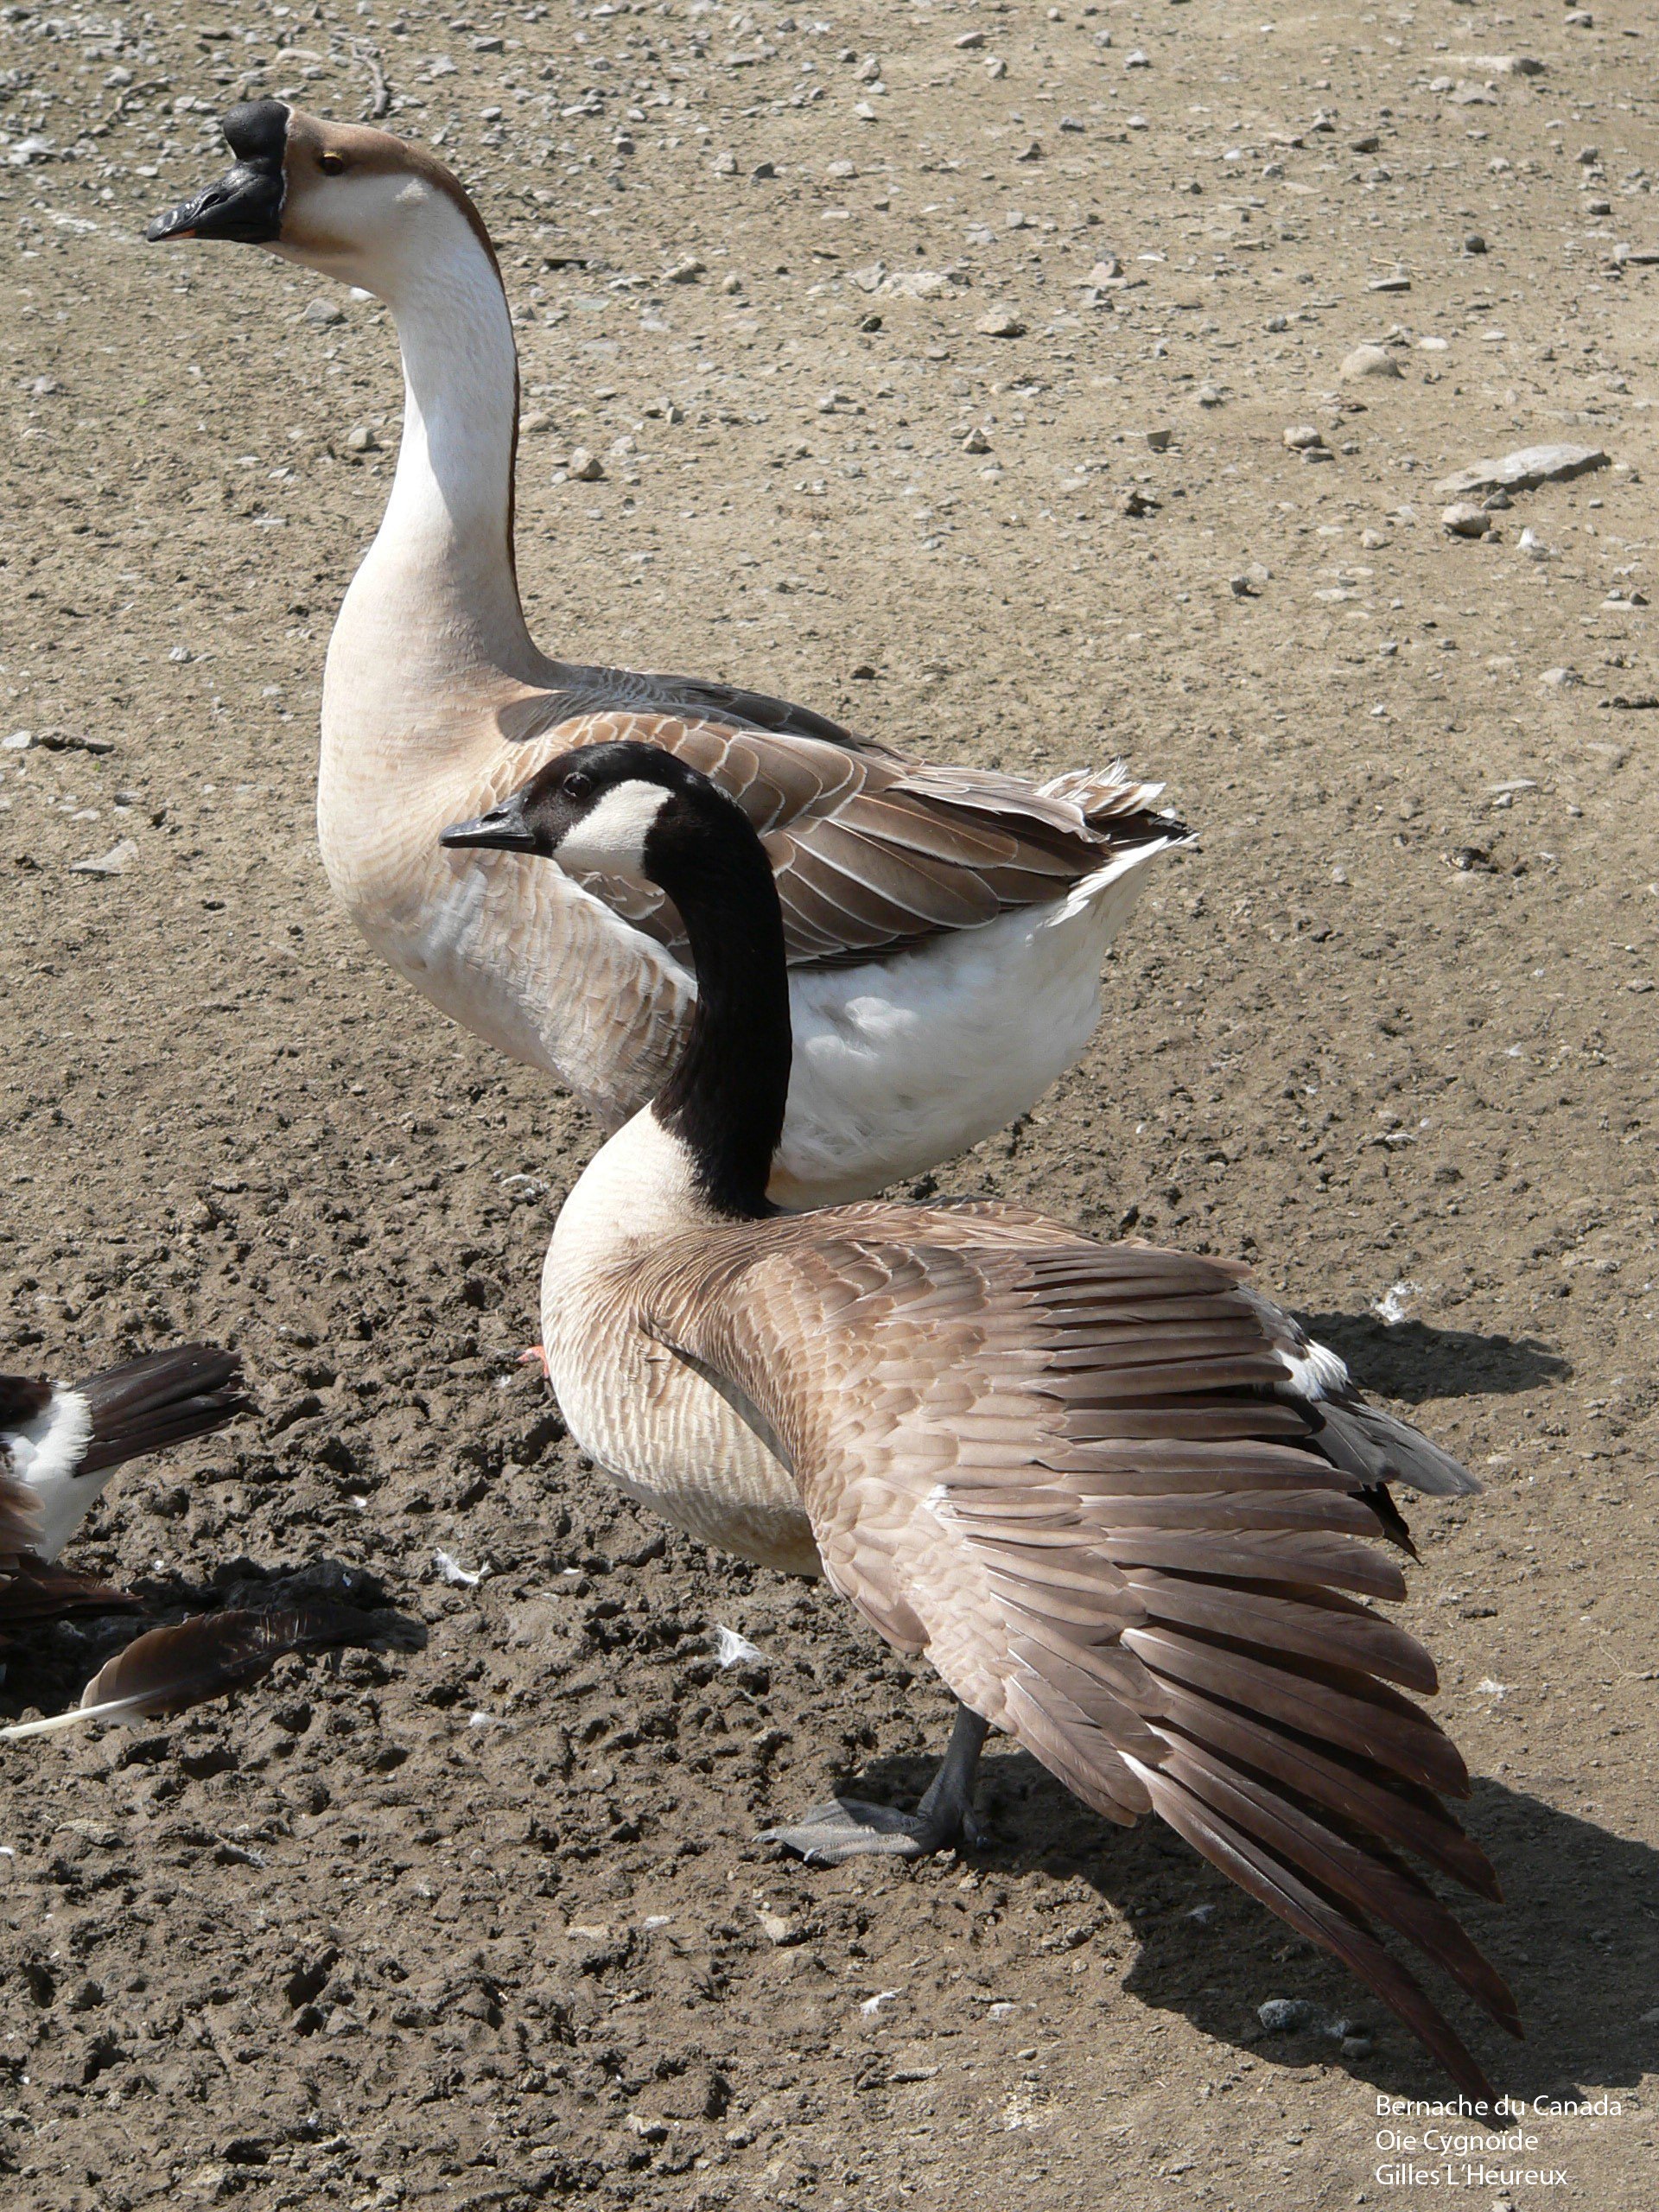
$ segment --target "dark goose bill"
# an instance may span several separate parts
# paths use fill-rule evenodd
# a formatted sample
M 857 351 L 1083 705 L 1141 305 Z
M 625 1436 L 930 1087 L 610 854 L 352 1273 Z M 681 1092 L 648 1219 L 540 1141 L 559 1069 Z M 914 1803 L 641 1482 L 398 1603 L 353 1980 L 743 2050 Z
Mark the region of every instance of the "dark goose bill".
M 150 243 L 192 237 L 259 244 L 274 242 L 279 237 L 285 189 L 284 162 L 289 111 L 280 100 L 245 103 L 228 112 L 222 127 L 237 164 L 221 179 L 153 220 L 145 233 Z
M 514 793 L 503 804 L 476 818 L 447 826 L 440 834 L 439 843 L 448 849 L 476 848 L 534 852 L 538 850 L 538 839 L 525 818 L 522 793 Z

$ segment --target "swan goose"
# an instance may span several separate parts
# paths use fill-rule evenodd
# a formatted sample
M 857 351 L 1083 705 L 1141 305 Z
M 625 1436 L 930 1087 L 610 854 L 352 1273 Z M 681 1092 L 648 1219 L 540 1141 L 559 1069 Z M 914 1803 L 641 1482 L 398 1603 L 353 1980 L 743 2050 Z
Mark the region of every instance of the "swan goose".
M 101 1611 L 130 1602 L 101 1580 L 54 1564 L 118 1467 L 137 1458 L 213 1431 L 249 1408 L 238 1389 L 240 1358 L 210 1346 L 189 1344 L 139 1355 L 71 1388 L 35 1376 L 0 1375 L 0 1639 L 13 1627 L 91 1605 Z
M 529 638 L 515 579 L 512 505 L 518 410 L 517 350 L 499 265 L 480 216 L 454 175 L 427 152 L 377 130 L 326 122 L 272 99 L 233 108 L 223 126 L 238 163 L 225 179 L 152 223 L 149 236 L 247 242 L 382 297 L 397 322 L 406 384 L 404 434 L 385 518 L 345 598 L 327 654 L 318 797 L 320 843 L 330 884 L 371 945 L 453 1019 L 517 1058 L 552 1072 L 613 1129 L 661 1089 L 686 1033 L 695 988 L 682 919 L 662 893 L 595 871 L 563 874 L 439 849 L 438 829 L 501 799 L 554 756 L 600 740 L 646 741 L 690 761 L 738 801 L 764 839 L 782 898 L 796 1042 L 795 1079 L 774 1176 L 774 1194 L 798 1205 L 863 1194 L 955 1154 L 1023 1112 L 1079 1056 L 1100 1018 L 1099 976 L 1105 949 L 1141 894 L 1150 861 L 1185 833 L 1122 768 L 1065 774 L 1039 787 L 998 772 L 912 764 L 804 708 L 724 684 L 549 660 Z
M 712 1391 L 743 1418 L 775 1470 L 777 1514 L 798 1516 L 831 1584 L 900 1652 L 925 1655 L 960 1702 L 950 1755 L 915 1815 L 838 1799 L 771 1835 L 816 1859 L 934 1850 L 973 1837 L 973 1777 L 988 1727 L 1008 1732 L 1090 1807 L 1124 1824 L 1151 1810 L 1301 1934 L 1331 1949 L 1414 2028 L 1467 2093 L 1491 2097 L 1484 2074 L 1425 1991 L 1377 1941 L 1373 1919 L 1418 1944 L 1505 2027 L 1520 2031 L 1510 1991 L 1395 1846 L 1493 1897 L 1492 1870 L 1440 1801 L 1469 1788 L 1457 1749 L 1401 1690 L 1436 1687 L 1427 1651 L 1363 1601 L 1405 1595 L 1400 1568 L 1367 1538 L 1410 1542 L 1388 1484 L 1457 1496 L 1479 1485 L 1428 1440 L 1358 1397 L 1342 1363 L 1222 1261 L 1093 1238 L 1024 1208 L 988 1202 L 863 1204 L 785 1214 L 766 1195 L 789 1082 L 791 1013 L 778 898 L 767 858 L 744 816 L 687 763 L 651 746 L 614 742 L 555 760 L 499 808 L 445 832 L 449 849 L 494 848 L 653 883 L 677 903 L 695 960 L 700 997 L 686 1041 L 664 1090 L 594 1156 L 560 1212 L 544 1266 L 542 1317 L 550 1376 L 574 1436 L 624 1487 L 700 1537 L 753 1555 L 754 1501 L 696 1426 Z

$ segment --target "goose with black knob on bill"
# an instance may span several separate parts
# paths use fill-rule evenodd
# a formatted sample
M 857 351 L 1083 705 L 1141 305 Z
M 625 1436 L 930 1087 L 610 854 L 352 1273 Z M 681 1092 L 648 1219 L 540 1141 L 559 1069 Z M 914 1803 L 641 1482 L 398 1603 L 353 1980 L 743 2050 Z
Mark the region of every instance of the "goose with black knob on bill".
M 916 763 L 804 706 L 723 683 L 549 658 L 529 637 L 516 580 L 513 503 L 518 411 L 518 353 L 500 271 L 483 219 L 457 180 L 432 154 L 378 130 L 328 122 L 269 99 L 234 108 L 223 124 L 237 163 L 224 179 L 151 224 L 149 237 L 248 243 L 385 300 L 398 327 L 406 390 L 397 471 L 381 528 L 346 594 L 327 654 L 318 797 L 319 841 L 330 883 L 368 943 L 451 1018 L 518 1059 L 550 1071 L 613 1129 L 662 1088 L 690 1027 L 695 987 L 683 918 L 661 889 L 599 870 L 523 871 L 486 855 L 441 850 L 441 826 L 497 803 L 554 758 L 601 739 L 646 741 L 700 768 L 741 806 L 763 840 L 781 899 L 797 1062 L 772 1178 L 773 1196 L 797 1205 L 864 1194 L 948 1159 L 1020 1115 L 1077 1058 L 1101 1019 L 1101 963 L 1159 856 L 1185 833 L 1122 767 L 1075 770 L 1039 785 L 999 772 Z
M 743 813 L 688 764 L 655 747 L 620 742 L 556 760 L 504 804 L 444 833 L 451 849 L 487 848 L 658 886 L 682 917 L 698 981 L 697 1010 L 663 1090 L 591 1160 L 559 1214 L 543 1269 L 542 1324 L 550 1376 L 574 1436 L 624 1489 L 695 1535 L 773 1566 L 811 1563 L 895 1649 L 928 1657 L 959 1702 L 950 1754 L 916 1813 L 839 1798 L 772 1832 L 774 1840 L 819 1861 L 871 1853 L 916 1855 L 972 1840 L 974 1774 L 988 1729 L 1008 1732 L 1091 1808 L 1126 1825 L 1153 1811 L 1300 1933 L 1333 1952 L 1413 2027 L 1467 2093 L 1491 2096 L 1482 2068 L 1372 1923 L 1415 1943 L 1506 2028 L 1520 2032 L 1510 1993 L 1401 1851 L 1493 1897 L 1491 1867 L 1441 1801 L 1469 1789 L 1457 1749 L 1406 1692 L 1437 1687 L 1429 1654 L 1366 1602 L 1404 1596 L 1401 1567 L 1376 1539 L 1412 1548 L 1390 1484 L 1451 1497 L 1478 1485 L 1424 1436 L 1363 1401 L 1339 1362 L 1224 1261 L 1096 1239 L 1028 1210 L 993 1202 L 868 1203 L 785 1215 L 766 1196 L 790 1079 L 791 1010 L 778 893 L 766 854 Z M 715 1408 L 749 1439 L 728 1460 Z

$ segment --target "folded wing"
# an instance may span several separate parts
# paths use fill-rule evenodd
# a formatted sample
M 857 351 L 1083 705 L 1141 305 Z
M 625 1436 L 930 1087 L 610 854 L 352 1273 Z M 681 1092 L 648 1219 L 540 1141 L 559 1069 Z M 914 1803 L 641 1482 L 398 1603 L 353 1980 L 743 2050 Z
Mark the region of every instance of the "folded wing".
M 558 751 L 620 740 L 658 745 L 698 768 L 740 805 L 761 836 L 776 872 L 791 963 L 818 966 L 846 964 L 988 922 L 1008 909 L 1052 903 L 1135 849 L 1174 842 L 1185 834 L 1180 823 L 1154 810 L 1160 787 L 1128 781 L 1120 772 L 1073 774 L 1042 788 L 994 771 L 911 766 L 809 710 L 723 685 L 582 668 L 556 690 L 524 695 L 497 715 L 504 736 L 526 746 L 525 778 Z M 671 902 L 652 887 L 591 875 L 578 880 L 631 923 L 683 955 L 683 927 Z

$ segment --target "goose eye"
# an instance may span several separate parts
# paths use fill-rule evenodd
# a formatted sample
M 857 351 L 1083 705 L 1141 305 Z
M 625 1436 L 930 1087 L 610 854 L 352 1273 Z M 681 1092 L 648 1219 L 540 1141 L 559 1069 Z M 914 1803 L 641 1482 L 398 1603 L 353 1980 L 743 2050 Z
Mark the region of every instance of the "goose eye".
M 563 789 L 566 796 L 573 799 L 582 799 L 589 795 L 593 788 L 591 778 L 584 772 L 576 771 L 564 778 Z
M 332 151 L 321 154 L 318 165 L 323 174 L 333 176 L 343 173 L 347 166 L 346 157 L 340 153 Z

